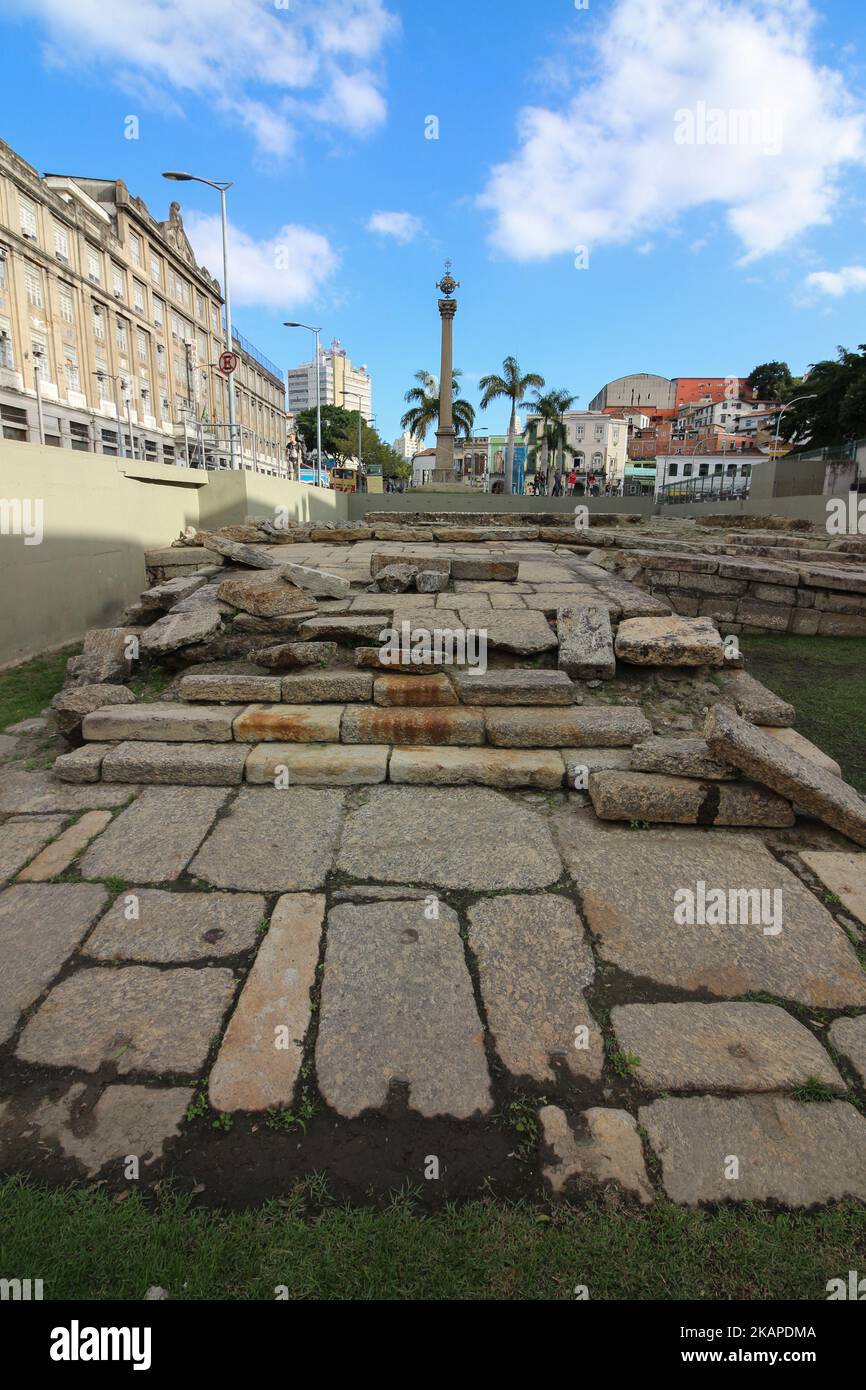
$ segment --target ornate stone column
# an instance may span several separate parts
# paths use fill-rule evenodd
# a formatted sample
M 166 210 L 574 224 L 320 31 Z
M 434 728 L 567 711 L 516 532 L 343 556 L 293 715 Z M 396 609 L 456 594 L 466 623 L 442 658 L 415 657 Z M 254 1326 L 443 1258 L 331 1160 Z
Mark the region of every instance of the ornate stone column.
M 454 290 L 460 286 L 451 275 L 451 261 L 446 263 L 446 273 L 437 286 L 445 297 L 437 301 L 441 318 L 441 349 L 439 415 L 439 426 L 436 433 L 436 471 L 454 472 L 454 432 L 452 407 L 453 397 L 453 322 L 457 309 L 457 302 L 453 297 Z

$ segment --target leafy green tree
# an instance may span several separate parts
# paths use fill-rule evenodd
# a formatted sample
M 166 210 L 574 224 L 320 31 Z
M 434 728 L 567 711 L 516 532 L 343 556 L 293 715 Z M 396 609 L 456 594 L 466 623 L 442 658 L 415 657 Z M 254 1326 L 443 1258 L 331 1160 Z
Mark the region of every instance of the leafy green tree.
M 401 418 L 401 427 L 411 432 L 422 446 L 431 425 L 439 426 L 439 382 L 430 373 L 422 369 L 414 374 L 417 384 L 405 394 L 404 398 L 409 408 Z M 453 371 L 453 399 L 452 411 L 454 426 L 458 436 L 469 437 L 474 427 L 475 411 L 470 403 L 459 397 L 461 370 Z
M 516 416 L 518 406 L 523 402 L 527 392 L 531 387 L 539 391 L 545 386 L 544 378 L 536 373 L 522 374 L 516 358 L 509 356 L 504 359 L 502 375 L 493 374 L 482 377 L 478 385 L 482 392 L 481 409 L 485 411 L 493 401 L 504 398 L 509 400 L 511 404 L 505 472 L 505 493 L 512 492 L 514 450 L 515 446 Z
M 866 438 L 866 344 L 860 344 L 856 353 L 839 346 L 836 360 L 828 359 L 812 364 L 792 395 L 810 397 L 799 401 L 781 416 L 780 437 L 799 446 L 819 448 Z
M 357 454 L 357 412 L 351 412 L 339 406 L 323 405 L 321 409 L 322 421 L 322 433 L 323 467 L 325 458 L 331 458 L 341 465 Z M 317 415 L 315 407 L 298 413 L 297 428 L 308 455 L 315 452 L 317 439 Z M 354 436 L 352 429 L 354 421 Z
M 755 394 L 756 399 L 763 401 L 783 401 L 790 396 L 794 381 L 787 362 L 774 361 L 754 367 L 747 380 L 747 388 Z

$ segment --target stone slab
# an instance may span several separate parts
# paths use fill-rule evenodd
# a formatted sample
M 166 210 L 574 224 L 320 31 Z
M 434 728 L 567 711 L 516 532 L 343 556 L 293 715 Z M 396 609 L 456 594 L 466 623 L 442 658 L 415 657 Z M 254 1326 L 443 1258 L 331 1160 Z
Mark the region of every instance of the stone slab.
M 303 1045 L 311 1014 L 311 990 L 315 982 L 325 907 L 323 895 L 293 894 L 280 897 L 271 918 L 270 924 L 228 1026 L 209 1080 L 209 1096 L 212 1107 L 221 1112 L 244 1111 L 256 1112 L 290 1107 L 303 1058 Z
M 170 613 L 142 631 L 139 641 L 141 651 L 157 656 L 167 654 L 187 646 L 204 641 L 223 628 L 220 609 L 214 604 L 198 607 L 185 613 Z
M 611 679 L 615 675 L 616 667 L 610 618 L 606 606 L 564 606 L 557 609 L 558 667 L 572 677 L 582 679 Z
M 54 778 L 51 773 L 22 771 L 4 769 L 3 777 L 0 781 L 0 814 L 33 814 L 111 808 L 125 805 L 129 801 L 134 789 L 102 786 L 69 786 Z
M 233 972 L 223 968 L 158 970 L 147 965 L 116 968 L 96 967 L 80 970 L 58 983 L 24 1029 L 16 1053 L 21 1060 L 42 1065 L 73 1067 L 92 1073 L 110 1064 L 118 1075 L 143 1073 L 193 1075 L 201 1069 L 235 991 Z
M 53 775 L 65 782 L 76 784 L 93 784 L 100 780 L 102 762 L 106 753 L 112 750 L 113 744 L 88 743 L 74 749 L 68 753 L 60 755 L 55 761 L 52 767 Z
M 564 771 L 563 758 L 556 750 L 520 750 L 473 747 L 397 747 L 392 750 L 388 770 L 389 781 L 396 784 L 440 786 L 463 786 L 474 785 L 506 789 L 528 787 L 554 791 L 562 786 Z
M 866 975 L 845 933 L 806 887 L 765 849 L 758 837 L 726 830 L 668 829 L 637 831 L 602 826 L 589 811 L 564 812 L 554 818 L 554 832 L 572 878 L 582 896 L 585 919 L 603 957 L 631 976 L 668 988 L 705 992 L 723 998 L 759 992 L 821 1008 L 842 1008 L 866 1005 Z M 777 903 L 781 910 L 781 931 L 773 936 L 737 906 L 738 925 L 700 921 L 698 884 L 730 895 L 750 890 L 766 891 L 770 918 Z M 685 891 L 694 894 L 693 924 L 676 921 L 677 905 L 688 902 Z
M 373 700 L 378 707 L 422 707 L 453 706 L 459 703 L 455 688 L 444 673 L 427 674 L 402 674 L 384 675 L 377 678 L 373 690 Z
M 721 666 L 724 660 L 724 645 L 717 629 L 709 618 L 688 618 L 673 615 L 659 618 L 633 618 L 622 620 L 618 630 L 615 645 L 616 657 L 632 665 L 696 666 L 700 665 Z
M 41 851 L 17 876 L 17 882 L 45 882 L 64 872 L 92 839 L 104 830 L 111 821 L 111 811 L 88 811 Z
M 613 1181 L 630 1195 L 637 1196 L 643 1205 L 654 1201 L 654 1193 L 647 1174 L 641 1140 L 635 1120 L 624 1110 L 594 1107 L 582 1112 L 579 1131 L 574 1132 L 564 1111 L 557 1106 L 545 1105 L 539 1111 L 542 1144 L 550 1151 L 543 1168 L 543 1176 L 555 1195 L 561 1195 L 570 1184 L 591 1189 Z
M 699 738 L 672 738 L 654 736 L 634 746 L 631 756 L 631 770 L 658 773 L 672 776 L 697 778 L 707 780 L 730 780 L 739 776 L 736 770 L 713 757 L 705 741 Z
M 259 743 L 249 752 L 245 767 L 245 779 L 248 784 L 274 787 L 278 780 L 288 779 L 288 786 L 358 786 L 384 782 L 387 776 L 390 747 L 376 745 Z
M 249 950 L 256 944 L 258 926 L 265 913 L 265 899 L 260 894 L 180 892 L 146 889 L 134 894 L 132 904 L 128 892 L 119 895 L 88 938 L 84 953 L 93 959 L 167 964 L 233 956 Z
M 671 1201 L 691 1206 L 704 1202 L 775 1201 L 791 1207 L 807 1207 L 847 1198 L 866 1199 L 866 1121 L 852 1105 L 839 1101 L 808 1105 L 775 1094 L 736 1098 L 688 1097 L 657 1100 L 639 1111 L 639 1123 L 646 1129 L 650 1144 L 661 1161 L 663 1186 Z M 731 1157 L 738 1159 L 738 1178 L 728 1178 Z
M 337 863 L 338 869 L 362 881 L 376 880 L 387 883 L 422 883 L 477 891 L 544 888 L 559 879 L 562 867 L 544 820 L 534 812 L 495 791 L 481 788 L 417 788 L 397 787 L 372 788 L 365 804 L 348 815 Z
M 799 733 L 796 729 L 789 727 L 762 726 L 763 732 L 776 739 L 783 744 L 792 748 L 804 758 L 817 764 L 825 769 L 833 775 L 842 778 L 842 769 L 838 762 L 825 753 L 809 740 Z
M 652 727 L 638 708 L 630 706 L 606 706 L 533 709 L 489 707 L 484 711 L 488 741 L 495 746 L 519 748 L 546 747 L 621 747 L 630 746 L 652 735 Z
M 866 801 L 848 784 L 746 721 L 724 705 L 716 705 L 707 716 L 705 736 L 713 753 L 793 802 L 859 844 L 866 845 Z
M 60 834 L 63 824 L 63 816 L 31 816 L 9 819 L 0 826 L 0 882 L 10 879 L 55 837 Z
M 186 706 L 174 700 L 113 707 L 98 710 L 86 716 L 83 723 L 83 737 L 89 741 L 106 742 L 135 741 L 220 743 L 232 741 L 232 723 L 244 708 L 240 705 Z
M 310 668 L 290 673 L 282 678 L 281 697 L 284 702 L 295 705 L 322 703 L 344 704 L 370 701 L 373 694 L 373 677 L 371 673 L 351 668 L 343 669 L 317 670 Z
M 339 660 L 339 647 L 335 642 L 321 642 L 298 642 L 280 643 L 252 651 L 250 655 L 252 660 L 261 666 L 278 671 L 301 669 L 312 667 L 324 667 Z
M 173 787 L 145 789 L 132 804 L 114 819 L 112 824 L 86 852 L 80 864 L 82 877 L 89 880 L 117 876 L 129 883 L 161 883 L 178 878 L 206 834 L 226 800 L 227 792 L 222 789 Z
M 234 576 L 223 580 L 217 591 L 218 598 L 223 602 L 257 617 L 268 618 L 297 614 L 314 615 L 316 611 L 316 600 L 311 594 L 291 583 L 287 583 L 279 572 L 272 570 Z
M 489 1113 L 493 1105 L 481 1022 L 477 1012 L 455 912 L 442 903 L 437 921 L 426 919 L 423 900 L 361 904 L 341 903 L 330 910 L 316 1057 L 317 1080 L 324 1099 L 337 1113 L 351 1118 L 386 1105 L 392 1085 L 408 1088 L 408 1108 L 427 1118 L 445 1114 L 460 1119 Z
M 788 827 L 795 823 L 794 811 L 789 802 L 755 783 L 704 782 L 694 779 L 639 772 L 604 771 L 593 773 L 589 781 L 589 792 L 596 815 L 603 820 L 694 825 Z
M 135 696 L 125 685 L 95 684 L 60 691 L 51 702 L 59 733 L 71 743 L 80 742 L 82 724 L 85 716 L 101 708 L 112 705 L 127 705 L 135 703 Z
M 273 702 L 281 700 L 281 678 L 277 676 L 219 673 L 198 675 L 190 674 L 183 677 L 178 687 L 181 701 L 221 703 Z
M 377 616 L 351 615 L 323 615 L 302 623 L 299 629 L 299 634 L 302 639 L 308 641 L 328 639 L 351 644 L 374 641 L 385 642 L 388 637 L 381 635 L 390 627 L 390 623 Z
M 717 679 L 724 694 L 742 717 L 757 725 L 771 725 L 777 727 L 792 727 L 796 718 L 796 712 L 793 706 L 776 695 L 746 672 L 737 670 L 719 672 Z
M 593 983 L 595 968 L 591 948 L 573 904 L 566 898 L 550 894 L 503 895 L 476 903 L 469 911 L 469 945 L 475 957 L 485 1011 L 497 1053 L 509 1074 L 543 1084 L 555 1082 L 560 1071 L 597 1082 L 601 1076 L 604 1060 L 604 1039 L 587 1006 L 583 991 Z
M 861 1015 L 855 1018 L 841 1018 L 834 1021 L 829 1030 L 830 1041 L 839 1054 L 846 1058 L 856 1071 L 861 1086 L 866 1086 L 866 1015 Z
M 114 745 L 103 758 L 101 772 L 104 782 L 111 783 L 182 785 L 193 787 L 225 787 L 239 785 L 243 778 L 246 747 L 235 743 L 165 743 L 137 741 Z
M 0 892 L 0 1043 L 6 1042 L 16 1029 L 20 1015 L 32 1005 L 80 943 L 108 901 L 108 894 L 100 884 L 16 884 Z
M 652 1091 L 693 1091 L 716 1090 L 754 1092 L 792 1090 L 814 1079 L 840 1094 L 847 1088 L 827 1053 L 812 1033 L 782 1008 L 768 1003 L 640 1003 L 612 1008 L 611 1023 L 621 1050 L 641 1058 L 633 1073 L 642 1086 Z
M 866 854 L 834 851 L 800 851 L 800 858 L 821 880 L 828 892 L 838 897 L 844 908 L 866 928 Z
M 267 892 L 289 892 L 322 888 L 338 841 L 343 808 L 343 794 L 335 791 L 290 787 L 285 788 L 243 787 L 227 814 L 223 816 L 189 867 L 192 875 L 221 888 Z
M 234 720 L 234 736 L 237 741 L 246 743 L 269 742 L 339 742 L 344 705 L 309 704 L 285 705 L 252 705 Z
M 451 745 L 468 746 L 484 744 L 485 739 L 485 725 L 482 711 L 463 707 L 391 708 L 348 706 L 343 717 L 341 738 L 344 743 L 360 743 L 438 746 Z
M 290 562 L 281 564 L 281 575 L 298 587 L 317 597 L 340 599 L 349 596 L 351 586 L 349 580 L 312 567 Z
M 454 672 L 452 678 L 453 684 L 462 702 L 469 705 L 515 706 L 569 706 L 574 702 L 575 688 L 568 675 L 563 670 L 519 669 L 488 669 L 483 672 L 476 668 L 468 671 Z
M 157 1087 L 118 1084 L 106 1087 L 93 1102 L 89 1087 L 74 1083 L 59 1100 L 49 1096 L 39 1104 L 32 1117 L 42 1145 L 80 1163 L 89 1177 L 94 1177 L 108 1165 L 113 1165 L 109 1176 L 120 1179 L 128 1155 L 135 1155 L 144 1169 L 163 1158 L 167 1144 L 178 1136 L 194 1091 L 192 1087 Z

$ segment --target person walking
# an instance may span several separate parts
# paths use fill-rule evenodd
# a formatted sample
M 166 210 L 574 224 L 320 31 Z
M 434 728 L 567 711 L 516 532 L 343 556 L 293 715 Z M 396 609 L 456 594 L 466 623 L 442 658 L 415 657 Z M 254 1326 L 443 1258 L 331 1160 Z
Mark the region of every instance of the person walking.
M 568 476 L 567 484 L 568 486 L 568 495 L 574 495 L 577 479 L 575 470 L 572 468 Z

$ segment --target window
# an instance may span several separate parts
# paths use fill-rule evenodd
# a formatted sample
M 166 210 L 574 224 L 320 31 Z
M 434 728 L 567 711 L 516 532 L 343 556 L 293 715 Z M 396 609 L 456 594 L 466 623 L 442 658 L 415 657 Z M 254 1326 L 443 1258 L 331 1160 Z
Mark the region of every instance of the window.
M 219 334 L 221 329 L 218 306 L 215 302 L 211 302 L 210 308 L 211 324 L 212 331 L 216 334 Z
M 726 467 L 726 473 L 728 477 L 736 477 L 737 464 L 728 464 Z
M 67 390 L 80 391 L 80 375 L 76 349 L 70 345 L 64 345 L 64 367 Z
M 7 267 L 7 252 L 5 248 L 0 247 L 0 290 L 5 290 L 8 284 Z
M 751 476 L 752 468 L 752 464 L 742 464 L 740 471 L 742 477 L 747 478 Z
M 67 324 L 72 324 L 74 316 L 73 307 L 73 300 L 71 291 L 62 285 L 58 289 L 58 307 L 60 316 Z
M 673 478 L 678 476 L 679 464 L 673 463 L 668 466 L 667 472 L 669 477 Z
M 89 434 L 87 425 L 83 423 L 75 421 L 70 421 L 69 427 L 70 431 L 70 445 L 73 450 L 84 451 L 89 451 L 90 445 Z
M 128 334 L 126 321 L 119 319 L 116 322 L 116 345 L 119 352 L 125 356 L 128 352 Z
M 699 476 L 704 477 L 708 476 L 709 472 L 709 463 L 700 463 L 699 466 Z
M 145 306 L 145 293 L 144 286 L 136 280 L 134 283 L 133 301 L 135 310 L 140 314 L 144 315 L 146 311 Z
M 147 364 L 149 359 L 147 334 L 139 330 L 137 333 L 137 355 L 140 363 Z
M 151 280 L 156 286 L 161 287 L 162 283 L 161 264 L 157 255 L 151 252 L 150 263 Z
M 38 234 L 38 227 L 36 207 L 31 201 L 19 195 L 19 208 L 20 228 L 22 235 L 36 241 Z
M 33 267 L 26 267 L 24 273 L 26 296 L 28 304 L 36 308 L 42 308 L 44 304 L 41 273 Z
M 11 334 L 11 321 L 5 317 L 0 317 L 0 367 L 9 370 L 14 370 L 14 361 Z
M 142 240 L 137 234 L 130 232 L 130 253 L 133 264 L 140 267 L 142 264 Z
M 86 254 L 88 279 L 94 283 L 100 284 L 102 279 L 101 270 L 101 261 L 100 254 L 93 248 L 88 245 Z
M 196 292 L 195 297 L 196 315 L 199 320 L 204 320 L 205 316 L 205 305 L 203 297 L 199 292 Z
M 93 330 L 96 341 L 105 342 L 105 328 L 104 315 L 102 311 L 101 306 L 94 304 L 93 309 Z
M 714 466 L 714 474 L 721 474 L 723 470 L 723 465 L 717 462 Z
M 683 468 L 683 477 L 691 477 L 693 472 L 693 463 L 684 463 Z
M 69 257 L 69 239 L 67 229 L 59 224 L 54 224 L 54 238 L 55 254 L 64 261 L 68 261 Z
M 125 295 L 124 279 L 123 272 L 118 268 L 112 265 L 112 287 L 115 297 L 123 299 Z
M 47 348 L 47 340 L 43 334 L 31 334 L 31 354 L 35 368 L 40 380 L 44 382 L 50 381 L 50 371 Z
M 163 302 L 155 296 L 153 298 L 153 320 L 155 325 L 163 330 L 165 321 L 164 316 L 165 312 Z
M 166 372 L 166 356 L 165 347 L 161 344 L 157 344 L 156 353 L 157 351 L 157 370 L 160 376 L 164 376 Z

